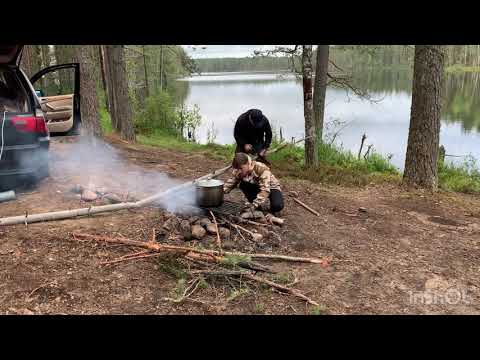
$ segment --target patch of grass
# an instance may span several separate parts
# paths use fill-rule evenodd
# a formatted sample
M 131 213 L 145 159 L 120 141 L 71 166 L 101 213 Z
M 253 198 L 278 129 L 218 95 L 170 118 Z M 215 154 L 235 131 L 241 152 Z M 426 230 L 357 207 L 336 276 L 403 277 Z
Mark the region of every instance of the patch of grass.
M 175 258 L 166 257 L 168 258 L 159 259 L 158 262 L 159 270 L 162 272 L 174 277 L 179 280 L 183 280 L 187 278 L 187 274 L 182 268 Z
M 247 263 L 251 261 L 251 257 L 247 256 L 237 255 L 226 255 L 222 260 L 222 264 L 233 267 L 237 266 L 240 263 Z
M 276 283 L 285 285 L 293 282 L 294 281 L 294 277 L 293 274 L 286 272 L 281 272 L 283 273 L 279 273 L 272 275 L 272 281 L 276 282 Z
M 325 312 L 325 308 L 322 306 L 315 306 L 311 309 L 310 314 L 313 315 L 323 315 Z
M 440 164 L 438 174 L 440 188 L 447 191 L 452 191 L 470 194 L 480 194 L 480 172 L 476 164 L 476 160 L 472 157 L 468 157 L 466 161 L 463 164 L 457 165 L 449 163 Z
M 187 287 L 186 286 L 186 280 L 182 278 L 177 281 L 177 285 L 174 290 L 175 297 L 176 299 L 180 299 L 183 295 Z
M 265 312 L 265 305 L 260 303 L 256 303 L 255 305 L 254 312 L 257 314 L 264 314 Z
M 349 151 L 339 148 L 334 145 L 322 144 L 318 147 L 319 166 L 316 168 L 305 169 L 303 160 L 304 158 L 304 150 L 300 147 L 289 147 L 276 154 L 271 155 L 272 162 L 276 171 L 282 176 L 286 176 L 299 179 L 306 179 L 317 183 L 321 182 L 338 184 L 352 186 L 363 186 L 372 182 L 376 183 L 387 182 L 401 182 L 399 171 L 390 163 L 388 159 L 375 152 L 371 153 L 365 160 L 363 157 L 359 159 Z
M 235 300 L 235 299 L 248 294 L 249 293 L 249 289 L 245 287 L 243 287 L 239 289 L 232 290 L 227 298 L 227 302 L 229 302 Z
M 153 146 L 174 150 L 186 152 L 203 152 L 219 160 L 229 161 L 232 157 L 234 153 L 234 145 L 229 145 L 207 144 L 205 145 L 187 141 L 181 137 L 172 134 L 163 130 L 156 130 L 149 134 L 141 134 L 137 135 L 137 142 L 144 145 Z
M 100 120 L 100 124 L 102 128 L 104 134 L 109 134 L 113 132 L 113 129 L 110 115 L 108 111 L 107 111 L 105 107 L 101 107 L 99 111 Z

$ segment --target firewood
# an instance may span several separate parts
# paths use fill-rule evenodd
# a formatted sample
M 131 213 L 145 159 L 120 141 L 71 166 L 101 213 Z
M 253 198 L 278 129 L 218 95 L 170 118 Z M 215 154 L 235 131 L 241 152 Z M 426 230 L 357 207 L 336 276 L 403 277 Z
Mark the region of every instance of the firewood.
M 218 251 L 212 250 L 204 250 L 191 247 L 178 246 L 147 242 L 133 240 L 125 238 L 113 238 L 106 236 L 102 236 L 79 233 L 80 232 L 74 232 L 71 236 L 75 239 L 93 240 L 93 241 L 114 243 L 135 246 L 144 248 L 158 252 L 164 251 L 169 252 L 179 252 L 189 256 L 193 253 L 207 255 L 213 257 L 217 257 L 220 255 Z M 223 255 L 229 255 L 247 257 L 254 259 L 263 259 L 282 260 L 294 262 L 300 262 L 320 264 L 324 263 L 323 259 L 315 258 L 309 258 L 288 256 L 272 254 L 245 253 L 239 252 L 224 252 Z
M 212 211 L 209 211 L 210 215 L 212 216 L 216 232 L 217 238 L 216 244 L 221 251 L 221 240 L 218 228 L 218 225 L 215 216 Z
M 320 217 L 320 214 L 316 211 L 299 200 L 295 198 L 293 198 L 294 201 L 312 213 L 317 216 Z

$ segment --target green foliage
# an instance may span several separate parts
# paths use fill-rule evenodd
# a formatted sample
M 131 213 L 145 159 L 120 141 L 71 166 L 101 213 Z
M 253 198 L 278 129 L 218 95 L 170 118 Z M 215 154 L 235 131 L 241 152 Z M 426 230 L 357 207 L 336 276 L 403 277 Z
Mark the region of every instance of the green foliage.
M 287 273 L 283 272 L 281 273 L 277 273 L 273 275 L 272 276 L 272 281 L 277 282 L 275 283 L 286 285 L 293 282 L 295 279 L 294 275 L 292 273 L 286 272 Z
M 254 312 L 257 314 L 264 314 L 265 312 L 265 305 L 260 303 L 256 303 L 255 305 Z
M 135 117 L 135 126 L 138 133 L 145 134 L 149 134 L 158 128 L 175 135 L 176 129 L 176 124 L 178 120 L 178 115 L 176 111 L 175 106 L 169 94 L 164 91 L 157 91 L 157 92 L 145 99 L 145 104 L 137 113 Z
M 227 302 L 228 302 L 232 301 L 249 293 L 249 289 L 247 287 L 243 287 L 239 289 L 232 290 L 227 298 Z
M 274 163 L 278 173 L 284 176 L 289 176 L 295 178 L 306 179 L 316 182 L 324 182 L 348 185 L 363 186 L 370 182 L 397 181 L 399 180 L 399 174 L 397 169 L 385 158 L 379 154 L 373 152 L 365 160 L 362 156 L 360 160 L 349 151 L 343 149 L 336 146 L 322 143 L 318 146 L 319 167 L 314 169 L 305 169 L 303 165 L 304 157 L 304 150 L 301 146 L 288 147 L 277 153 L 270 156 L 272 163 Z
M 178 262 L 175 258 L 167 257 L 158 260 L 158 266 L 160 271 L 167 274 L 172 276 L 179 280 L 183 280 L 186 279 L 188 274 L 186 273 Z
M 250 71 L 288 71 L 290 66 L 289 59 L 286 57 L 262 56 L 256 57 L 236 58 L 219 58 L 199 59 L 195 59 L 196 66 L 200 72 L 227 72 Z
M 202 119 L 198 105 L 195 104 L 191 110 L 187 108 L 183 105 L 178 109 L 176 110 L 177 114 L 176 118 L 175 127 L 176 130 L 180 135 L 185 136 L 185 130 L 192 136 L 191 140 L 195 141 L 195 133 L 197 128 L 201 125 Z M 190 141 L 190 135 L 189 138 Z
M 462 164 L 458 165 L 447 163 L 439 164 L 438 179 L 439 177 L 439 187 L 444 190 L 453 191 L 471 194 L 480 194 L 480 171 L 477 166 L 476 161 L 473 157 L 469 156 Z
M 222 260 L 222 264 L 233 267 L 237 266 L 240 263 L 247 263 L 251 261 L 251 257 L 247 256 L 239 255 L 231 254 L 233 255 L 226 255 Z
M 99 109 L 100 123 L 103 133 L 107 135 L 113 132 L 113 128 L 110 115 L 106 108 L 104 107 Z
M 315 306 L 311 309 L 310 314 L 313 315 L 323 315 L 325 312 L 325 308 L 321 306 Z

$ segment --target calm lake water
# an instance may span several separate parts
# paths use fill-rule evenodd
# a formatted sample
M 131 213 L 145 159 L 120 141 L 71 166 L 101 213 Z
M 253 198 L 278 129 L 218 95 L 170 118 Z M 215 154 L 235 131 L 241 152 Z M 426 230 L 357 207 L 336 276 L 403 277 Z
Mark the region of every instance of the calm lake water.
M 183 87 L 184 103 L 189 106 L 197 103 L 204 121 L 197 132 L 197 140 L 202 143 L 206 143 L 208 130 L 214 128 L 216 132 L 215 142 L 223 144 L 234 143 L 233 127 L 238 115 L 251 108 L 260 108 L 277 131 L 282 128 L 283 137 L 287 139 L 303 137 L 304 131 L 303 106 L 301 83 L 292 76 L 268 73 L 210 73 L 178 80 L 178 86 Z M 355 79 L 355 85 L 369 91 L 372 98 L 379 101 L 374 103 L 359 98 L 350 92 L 334 87 L 327 88 L 325 119 L 327 137 L 344 125 L 336 140 L 336 144 L 357 153 L 360 145 L 362 133 L 367 135 L 366 144 L 373 144 L 373 148 L 378 152 L 385 155 L 392 154 L 391 163 L 403 170 L 407 143 L 411 100 L 411 87 L 412 75 L 410 71 L 361 71 Z M 480 76 L 477 72 L 468 74 L 448 75 L 445 84 L 445 100 L 442 116 L 440 142 L 445 146 L 447 155 L 471 155 L 480 160 L 480 93 L 478 84 Z M 454 162 L 462 161 L 463 158 L 448 157 Z M 339 121 L 342 125 L 334 124 Z

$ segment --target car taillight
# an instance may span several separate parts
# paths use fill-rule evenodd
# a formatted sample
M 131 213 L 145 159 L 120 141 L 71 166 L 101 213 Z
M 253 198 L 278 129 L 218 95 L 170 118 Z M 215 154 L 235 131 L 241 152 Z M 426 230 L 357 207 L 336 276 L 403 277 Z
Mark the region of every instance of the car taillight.
M 18 131 L 30 133 L 37 133 L 41 135 L 48 136 L 48 130 L 43 116 L 16 116 L 11 118 L 11 122 Z

